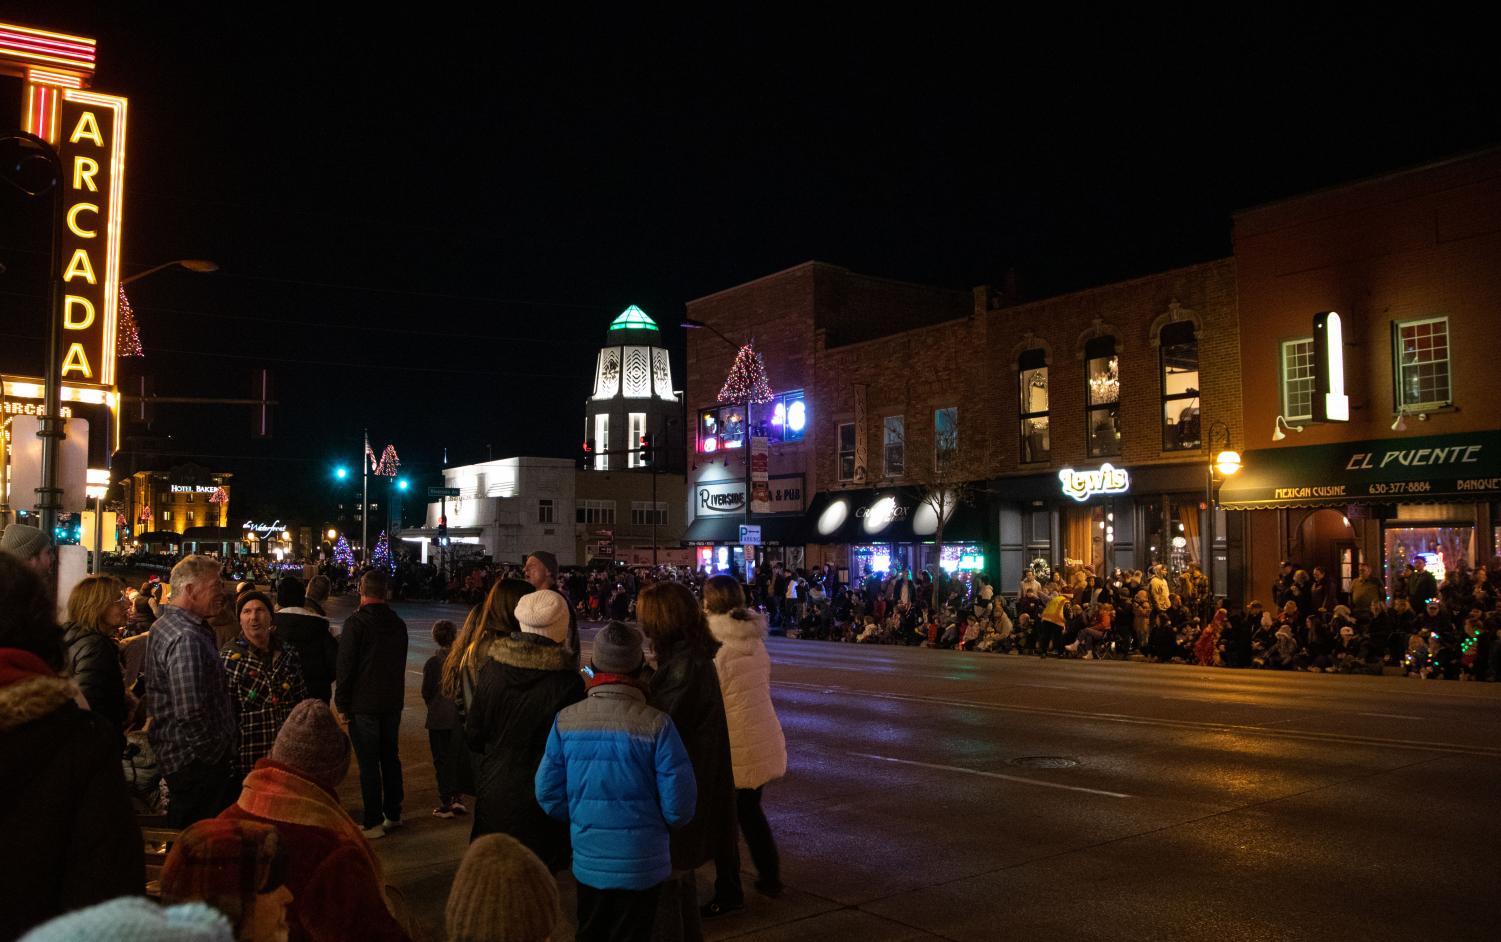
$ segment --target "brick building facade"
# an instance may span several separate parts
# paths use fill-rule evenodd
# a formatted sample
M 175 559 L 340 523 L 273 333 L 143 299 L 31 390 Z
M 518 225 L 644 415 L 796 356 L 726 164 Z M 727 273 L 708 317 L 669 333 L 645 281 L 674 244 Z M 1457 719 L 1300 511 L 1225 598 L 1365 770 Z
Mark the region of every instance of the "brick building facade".
M 1263 598 L 1284 558 L 1310 569 L 1317 564 L 1344 583 L 1363 561 L 1392 583 L 1419 552 L 1432 569 L 1489 562 L 1501 541 L 1496 501 L 1501 498 L 1501 404 L 1493 386 L 1495 351 L 1501 348 L 1501 266 L 1501 150 L 1492 150 L 1243 211 L 1233 219 L 1242 321 L 1241 366 L 1246 427 L 1251 440 L 1244 471 L 1224 492 L 1226 504 L 1243 509 L 1250 585 Z M 1338 312 L 1348 422 L 1313 422 L 1315 382 L 1314 314 Z

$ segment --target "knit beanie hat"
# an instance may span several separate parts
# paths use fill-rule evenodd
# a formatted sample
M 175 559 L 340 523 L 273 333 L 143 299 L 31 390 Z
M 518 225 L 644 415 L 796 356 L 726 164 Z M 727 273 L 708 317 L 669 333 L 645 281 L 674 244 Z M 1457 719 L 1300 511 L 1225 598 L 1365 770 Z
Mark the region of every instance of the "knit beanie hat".
M 350 764 L 351 749 L 348 737 L 339 726 L 328 705 L 319 699 L 306 699 L 294 707 L 275 738 L 269 758 L 297 772 L 331 792 L 335 791 L 348 772 Z
M 592 647 L 591 662 L 596 672 L 625 675 L 632 674 L 641 668 L 644 658 L 641 636 L 632 628 L 618 621 L 611 621 L 595 636 Z
M 555 879 L 539 858 L 514 838 L 505 834 L 494 833 L 483 836 L 471 843 L 454 878 L 445 913 L 448 937 L 453 942 L 540 942 L 549 938 L 560 921 L 558 890 Z
M 0 552 L 6 552 L 23 561 L 30 560 L 50 546 L 50 542 L 40 529 L 20 523 L 12 523 L 0 537 Z
M 160 875 L 162 901 L 168 904 L 201 900 L 225 915 L 236 930 L 252 912 L 256 894 L 272 890 L 282 882 L 282 866 L 278 834 L 273 825 L 245 820 L 214 818 L 198 821 L 181 832 L 168 855 Z
M 559 593 L 553 590 L 539 590 L 522 596 L 516 605 L 515 616 L 522 632 L 544 636 L 560 645 L 567 640 L 569 624 L 569 607 L 566 599 Z
M 122 897 L 62 915 L 37 927 L 22 937 L 21 942 L 95 942 L 101 938 L 119 942 L 234 942 L 234 931 L 224 915 L 204 903 L 194 902 L 164 908 L 141 897 Z
M 241 592 L 234 601 L 235 613 L 237 619 L 246 605 L 253 601 L 259 601 L 264 605 L 268 613 L 274 614 L 275 610 L 269 597 L 265 594 L 256 590 Z

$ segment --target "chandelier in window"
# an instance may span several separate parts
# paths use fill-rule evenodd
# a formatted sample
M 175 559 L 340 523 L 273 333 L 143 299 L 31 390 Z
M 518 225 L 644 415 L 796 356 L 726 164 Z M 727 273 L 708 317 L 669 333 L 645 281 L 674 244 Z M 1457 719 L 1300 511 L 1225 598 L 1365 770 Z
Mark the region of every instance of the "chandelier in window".
M 1113 402 L 1118 400 L 1120 383 L 1118 369 L 1118 357 L 1112 356 L 1108 361 L 1104 371 L 1092 373 L 1089 382 L 1092 402 Z

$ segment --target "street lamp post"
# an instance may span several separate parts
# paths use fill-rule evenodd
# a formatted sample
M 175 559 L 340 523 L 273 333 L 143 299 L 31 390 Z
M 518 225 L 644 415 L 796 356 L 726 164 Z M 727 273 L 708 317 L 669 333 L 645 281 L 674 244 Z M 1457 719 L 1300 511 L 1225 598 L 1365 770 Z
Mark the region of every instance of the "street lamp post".
M 214 261 L 203 259 L 180 259 L 159 264 L 137 274 L 124 279 L 120 282 L 121 286 L 131 284 L 159 271 L 178 266 L 190 271 L 202 273 L 218 271 L 219 267 Z
M 1206 574 L 1210 584 L 1210 597 L 1214 595 L 1214 578 L 1215 572 L 1214 557 L 1217 525 L 1218 495 L 1224 480 L 1240 471 L 1242 466 L 1241 454 L 1231 448 L 1230 429 L 1225 422 L 1217 420 L 1212 422 L 1205 443 L 1207 452 L 1214 456 L 1206 468 L 1206 499 L 1208 522 L 1206 529 L 1208 536 L 1207 551 L 1209 570 Z M 1215 453 L 1216 439 L 1221 443 L 1221 450 Z

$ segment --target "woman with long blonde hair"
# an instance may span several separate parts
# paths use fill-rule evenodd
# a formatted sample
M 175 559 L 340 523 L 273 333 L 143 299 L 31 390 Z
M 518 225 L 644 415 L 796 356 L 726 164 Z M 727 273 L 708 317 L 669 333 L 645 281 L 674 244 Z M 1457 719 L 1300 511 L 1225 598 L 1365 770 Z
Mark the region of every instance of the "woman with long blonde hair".
M 85 578 L 73 588 L 67 603 L 68 622 L 64 626 L 63 643 L 66 649 L 65 673 L 73 678 L 89 704 L 90 710 L 109 722 L 122 743 L 128 708 L 119 649 L 114 635 L 128 623 L 129 613 L 123 582 L 113 576 L 97 575 Z
M 465 719 L 475 699 L 480 669 L 490 660 L 490 649 L 497 640 L 520 631 L 515 615 L 516 605 L 523 596 L 533 591 L 532 585 L 522 580 L 513 578 L 496 581 L 483 602 L 471 609 L 442 667 L 441 692 L 453 700 L 459 710 L 459 720 L 450 752 L 454 763 L 451 776 L 455 793 L 473 796 L 477 794 L 476 774 L 482 755 L 470 751 L 464 736 Z M 469 808 L 456 796 L 449 807 L 454 813 L 465 814 Z

